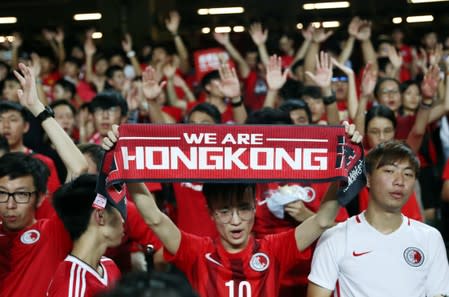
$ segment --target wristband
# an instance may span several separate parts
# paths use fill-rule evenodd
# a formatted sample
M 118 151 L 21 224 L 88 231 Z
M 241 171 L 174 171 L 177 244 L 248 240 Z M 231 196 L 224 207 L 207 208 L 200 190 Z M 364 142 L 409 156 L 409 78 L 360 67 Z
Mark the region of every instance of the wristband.
M 238 102 L 235 102 L 231 101 L 231 106 L 234 107 L 238 107 L 242 105 L 243 103 L 243 99 L 241 96 L 240 99 Z
M 336 96 L 334 92 L 332 92 L 332 95 L 328 96 L 323 96 L 323 102 L 326 106 L 332 104 L 336 102 Z
M 45 109 L 36 116 L 36 119 L 41 123 L 47 119 L 47 118 L 52 117 L 54 118 L 54 111 L 48 106 L 46 106 Z
M 132 50 L 128 52 L 126 53 L 128 54 L 126 54 L 128 58 L 131 58 L 135 56 L 136 54 L 136 52 Z

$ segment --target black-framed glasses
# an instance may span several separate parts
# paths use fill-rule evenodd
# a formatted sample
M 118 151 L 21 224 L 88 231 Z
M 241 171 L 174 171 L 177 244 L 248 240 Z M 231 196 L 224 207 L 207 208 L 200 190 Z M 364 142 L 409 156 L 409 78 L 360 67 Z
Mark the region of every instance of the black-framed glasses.
M 0 191 L 0 203 L 6 203 L 9 201 L 9 197 L 12 197 L 16 203 L 20 204 L 24 204 L 29 203 L 30 199 L 33 194 L 37 193 L 37 191 L 29 192 L 22 191 L 10 193 L 11 192 Z
M 242 221 L 246 221 L 250 220 L 254 212 L 255 208 L 252 206 L 242 206 L 242 207 L 227 209 L 229 208 L 220 209 L 215 211 L 215 214 L 221 223 L 226 224 L 230 223 L 234 214 L 234 212 L 237 212 L 237 214 Z

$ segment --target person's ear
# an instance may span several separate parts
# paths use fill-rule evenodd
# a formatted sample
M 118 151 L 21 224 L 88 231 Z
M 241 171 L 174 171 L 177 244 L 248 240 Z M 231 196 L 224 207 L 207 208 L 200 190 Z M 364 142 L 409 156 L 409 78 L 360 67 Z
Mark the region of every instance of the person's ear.
M 97 224 L 101 226 L 105 225 L 105 210 L 103 209 L 95 209 L 94 212 L 94 217 Z
M 370 188 L 370 175 L 368 174 L 366 174 L 366 187 L 369 188 Z
M 25 120 L 24 127 L 24 134 L 28 132 L 29 130 L 30 125 L 28 121 L 27 123 Z

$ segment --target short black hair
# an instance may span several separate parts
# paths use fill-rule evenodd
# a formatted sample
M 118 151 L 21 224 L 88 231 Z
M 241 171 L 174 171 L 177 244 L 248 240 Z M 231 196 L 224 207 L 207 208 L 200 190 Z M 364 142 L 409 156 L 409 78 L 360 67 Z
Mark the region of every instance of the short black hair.
M 107 109 L 114 107 L 121 107 L 121 116 L 126 116 L 128 112 L 128 107 L 126 101 L 121 94 L 115 91 L 109 90 L 97 94 L 89 104 L 89 112 L 93 113 L 96 108 Z
M 220 112 L 216 106 L 211 104 L 207 102 L 203 102 L 196 105 L 188 112 L 187 119 L 190 119 L 190 116 L 195 112 L 200 112 L 204 113 L 208 115 L 213 119 L 215 123 L 219 124 L 222 121 Z
M 87 230 L 92 212 L 94 212 L 93 203 L 97 195 L 96 190 L 95 192 L 97 176 L 90 174 L 83 174 L 72 181 L 63 185 L 54 193 L 53 200 L 53 205 L 57 214 L 63 223 L 70 236 L 73 241 L 77 240 Z M 112 207 L 108 202 L 105 209 L 111 212 Z
M 399 89 L 400 87 L 400 83 L 397 79 L 389 77 L 383 77 L 379 79 L 378 80 L 374 89 L 374 93 L 376 97 L 377 98 L 378 98 L 378 94 L 380 90 L 380 86 L 385 82 L 388 81 L 392 81 L 396 83 Z
M 30 120 L 31 115 L 29 111 L 23 106 L 20 104 L 16 102 L 4 100 L 0 100 L 0 115 L 7 112 L 12 111 L 18 111 L 25 122 L 29 122 Z
M 53 109 L 54 109 L 59 106 L 68 106 L 74 115 L 76 115 L 76 110 L 74 106 L 68 101 L 64 99 L 58 99 L 49 104 L 49 106 Z
M 213 70 L 205 74 L 201 80 L 201 85 L 203 89 L 207 92 L 206 87 L 212 80 L 216 79 L 220 79 L 220 75 L 218 70 Z
M 92 143 L 84 143 L 78 145 L 78 149 L 82 152 L 81 153 L 89 155 L 92 159 L 97 165 L 97 167 L 98 173 L 101 169 L 101 163 L 103 159 L 105 152 L 105 151 L 100 145 Z
M 293 98 L 285 101 L 281 104 L 279 108 L 281 111 L 285 111 L 289 113 L 294 110 L 299 110 L 297 109 L 303 110 L 305 111 L 307 115 L 308 121 L 310 124 L 312 121 L 312 114 L 309 106 L 303 99 Z
M 13 73 L 13 72 L 10 71 L 10 73 L 9 71 L 3 81 L 5 82 L 8 81 L 13 81 L 20 85 L 20 82 L 19 81 Z
M 50 171 L 46 165 L 42 161 L 27 154 L 19 152 L 10 152 L 0 157 L 0 178 L 7 176 L 11 179 L 14 179 L 27 176 L 32 176 L 34 185 L 36 189 L 36 191 L 42 194 L 46 193 L 47 189 L 47 183 Z
M 368 153 L 365 159 L 365 165 L 366 171 L 369 175 L 376 169 L 386 165 L 392 164 L 397 161 L 408 160 L 417 177 L 419 175 L 420 165 L 418 158 L 409 146 L 405 143 L 401 141 L 397 140 L 391 140 L 379 144 Z
M 255 111 L 249 114 L 247 119 L 245 123 L 255 125 L 253 124 L 260 125 L 289 125 L 293 124 L 293 123 L 290 117 L 289 112 L 268 107 L 263 108 Z
M 396 121 L 396 117 L 394 113 L 391 109 L 386 106 L 382 105 L 376 105 L 378 106 L 374 106 L 367 111 L 365 118 L 365 132 L 367 131 L 368 125 L 373 118 L 377 118 L 378 117 L 387 119 L 391 121 L 392 123 L 394 128 L 396 129 L 397 122 Z
M 69 92 L 72 94 L 71 98 L 73 98 L 76 94 L 76 85 L 69 81 L 63 78 L 56 81 L 55 85 L 60 85 L 64 90 Z M 55 99 L 60 99 L 58 98 L 57 98 Z
M 304 87 L 302 91 L 302 95 L 305 96 L 309 96 L 315 99 L 319 99 L 323 97 L 322 96 L 321 90 L 319 87 L 315 86 L 304 86 Z
M 75 65 L 79 68 L 81 68 L 83 64 L 83 61 L 75 57 L 71 56 L 67 57 L 64 61 L 64 63 L 71 63 Z
M 111 65 L 113 66 L 109 66 L 106 71 L 106 76 L 109 80 L 110 79 L 114 76 L 115 72 L 120 72 L 118 71 L 124 72 L 124 69 L 121 67 L 117 65 Z
M 204 194 L 209 210 L 213 210 L 217 205 L 222 206 L 234 206 L 238 205 L 240 201 L 244 198 L 244 194 L 247 193 L 251 196 L 252 201 L 255 201 L 255 184 L 251 183 L 204 183 L 203 186 L 202 193 Z

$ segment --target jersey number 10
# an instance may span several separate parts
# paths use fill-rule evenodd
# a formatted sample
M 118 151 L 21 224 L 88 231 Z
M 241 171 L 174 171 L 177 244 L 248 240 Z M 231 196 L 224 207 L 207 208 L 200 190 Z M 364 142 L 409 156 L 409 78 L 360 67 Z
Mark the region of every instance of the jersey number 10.
M 234 296 L 234 289 L 235 281 L 233 280 L 231 280 L 227 282 L 226 281 L 225 286 L 229 288 L 229 292 L 228 296 L 231 297 L 251 297 L 252 295 L 251 290 L 251 286 L 249 282 L 247 281 L 243 281 L 239 282 L 238 287 L 238 295 L 236 296 Z

